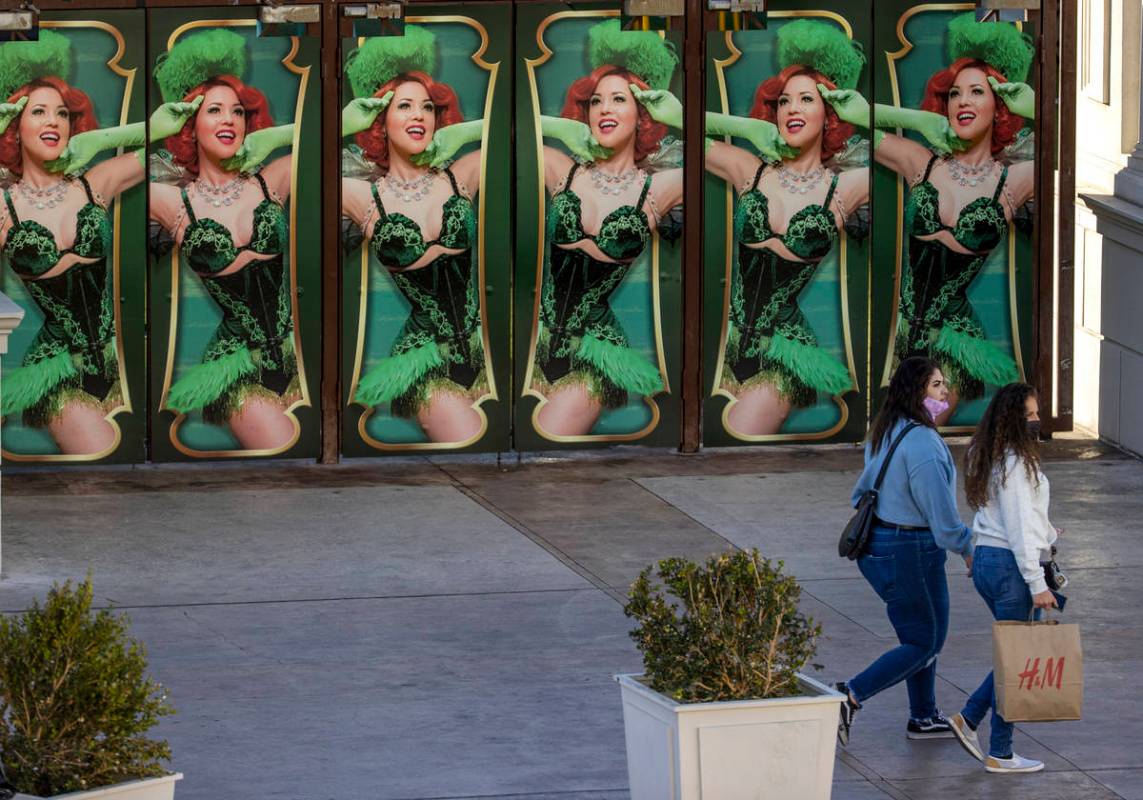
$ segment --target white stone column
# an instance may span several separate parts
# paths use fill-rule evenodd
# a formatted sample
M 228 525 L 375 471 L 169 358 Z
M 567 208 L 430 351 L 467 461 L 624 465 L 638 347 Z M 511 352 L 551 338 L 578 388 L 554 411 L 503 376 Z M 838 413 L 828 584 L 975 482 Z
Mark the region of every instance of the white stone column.
M 1115 175 L 1113 195 L 1082 195 L 1095 216 L 1097 230 L 1102 238 L 1101 269 L 1099 293 L 1100 315 L 1098 426 L 1100 437 L 1143 456 L 1143 418 L 1138 409 L 1138 398 L 1143 395 L 1143 316 L 1139 312 L 1139 301 L 1143 294 L 1143 69 L 1141 65 L 1138 75 L 1124 78 L 1125 84 L 1140 92 L 1140 139 L 1128 157 L 1126 166 Z M 1134 32 L 1143 46 L 1143 29 Z
M 24 311 L 13 301 L 5 295 L 0 292 L 0 355 L 7 353 L 9 334 L 17 327 L 24 315 Z M 0 577 L 2 577 L 2 503 L 0 503 Z

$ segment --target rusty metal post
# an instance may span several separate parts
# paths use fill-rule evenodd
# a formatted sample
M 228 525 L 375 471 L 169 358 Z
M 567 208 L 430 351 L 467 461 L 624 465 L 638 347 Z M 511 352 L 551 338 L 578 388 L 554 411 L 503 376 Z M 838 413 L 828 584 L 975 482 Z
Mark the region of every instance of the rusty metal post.
M 682 290 L 683 341 L 681 390 L 681 430 L 680 451 L 686 453 L 698 452 L 701 444 L 702 390 L 702 339 L 703 219 L 705 84 L 705 12 L 703 0 L 687 0 L 684 33 L 684 93 L 685 107 L 684 130 L 685 153 L 684 160 L 684 216 Z

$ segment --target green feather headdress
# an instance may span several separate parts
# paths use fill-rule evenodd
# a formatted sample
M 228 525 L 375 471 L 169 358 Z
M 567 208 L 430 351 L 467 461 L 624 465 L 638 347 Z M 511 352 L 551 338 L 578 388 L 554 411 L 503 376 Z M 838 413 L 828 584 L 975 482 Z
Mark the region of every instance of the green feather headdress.
M 1031 36 L 1019 30 L 1012 23 L 996 22 L 978 22 L 972 12 L 955 16 L 949 23 L 947 44 L 950 61 L 955 61 L 961 58 L 972 58 L 985 62 L 1002 73 L 1008 82 L 1025 82 L 1034 57 L 1034 47 Z
M 412 71 L 418 71 L 431 74 L 435 67 L 435 34 L 423 27 L 407 23 L 402 36 L 381 36 L 368 38 L 363 45 L 348 55 L 345 71 L 356 98 L 372 96 L 379 87 L 398 75 Z
M 231 75 L 241 78 L 246 68 L 246 51 L 244 38 L 239 34 L 220 28 L 192 34 L 181 39 L 166 53 L 159 56 L 153 73 L 164 102 L 180 102 L 190 90 L 208 80 L 223 75 Z
M 11 42 L 0 45 L 0 102 L 6 101 L 17 89 L 38 78 L 53 76 L 67 80 L 71 66 L 71 44 L 66 37 L 53 31 L 41 30 L 38 41 L 25 41 Z
M 612 65 L 623 68 L 645 80 L 652 89 L 668 89 L 679 60 L 671 44 L 663 39 L 658 33 L 650 31 L 622 31 L 618 19 L 611 19 L 592 26 L 588 32 L 588 60 L 593 70 L 603 65 Z
M 796 64 L 812 68 L 829 78 L 841 89 L 855 89 L 866 60 L 860 43 L 853 41 L 839 28 L 826 22 L 809 19 L 799 19 L 781 26 L 777 33 L 777 49 L 779 66 L 783 69 Z

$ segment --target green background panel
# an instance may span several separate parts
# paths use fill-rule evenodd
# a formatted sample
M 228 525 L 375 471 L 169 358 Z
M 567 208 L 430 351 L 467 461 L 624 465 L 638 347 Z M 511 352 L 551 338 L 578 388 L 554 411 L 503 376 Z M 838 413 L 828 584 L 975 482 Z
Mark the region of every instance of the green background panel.
M 876 26 L 875 90 L 877 103 L 893 104 L 891 71 L 895 65 L 902 107 L 919 108 L 930 76 L 949 65 L 945 33 L 950 18 L 973 8 L 971 3 L 925 9 L 912 15 L 904 24 L 905 39 L 914 46 L 904 57 L 891 62 L 886 56 L 903 48 L 897 33 L 899 21 L 915 4 L 890 1 L 879 5 Z M 1016 227 L 1014 256 L 1005 242 L 990 254 L 981 273 L 968 288 L 968 297 L 982 323 L 988 340 L 1029 369 L 1031 364 L 1032 326 L 1032 271 L 1030 236 Z M 877 164 L 874 170 L 874 204 L 873 343 L 871 367 L 876 410 L 883 393 L 895 309 L 893 301 L 895 276 L 900 268 L 896 253 L 903 210 L 898 200 L 898 188 L 903 182 L 890 170 Z M 987 387 L 984 398 L 959 404 L 950 422 L 950 427 L 975 426 L 995 390 Z M 1014 344 L 1009 270 L 1010 254 L 1015 261 L 1016 308 L 1020 350 Z M 908 238 L 902 238 L 902 259 L 907 258 Z M 912 138 L 923 141 L 917 134 L 906 132 Z
M 705 177 L 705 239 L 703 351 L 703 441 L 707 446 L 757 444 L 729 434 L 721 418 L 730 400 L 713 393 L 725 316 L 725 300 L 728 226 L 726 182 L 708 173 Z M 804 16 L 837 25 L 837 21 L 817 12 L 840 15 L 852 26 L 853 39 L 871 51 L 870 6 L 869 2 L 839 2 L 828 5 L 789 3 L 771 5 L 766 29 L 734 32 L 731 41 L 743 55 L 723 70 L 729 114 L 747 117 L 758 86 L 764 80 L 779 73 L 775 35 L 782 25 Z M 867 309 L 870 238 L 848 238 L 846 245 L 846 298 L 848 305 L 850 343 L 858 389 L 843 396 L 849 415 L 844 427 L 825 441 L 857 441 L 864 435 L 867 406 Z M 819 342 L 819 346 L 841 363 L 848 365 L 843 318 L 840 247 L 835 244 L 797 300 Z M 776 438 L 767 440 L 777 442 L 819 437 L 840 423 L 842 411 L 832 397 L 820 396 L 814 406 L 793 409 Z M 712 111 L 723 111 L 715 61 L 729 59 L 734 52 L 727 46 L 725 32 L 711 32 L 708 37 L 707 108 Z M 868 62 L 855 88 L 868 98 L 871 68 Z M 735 144 L 751 150 L 750 143 L 736 140 Z
M 298 225 L 290 234 L 296 238 L 298 317 L 295 321 L 302 343 L 302 357 L 310 404 L 293 410 L 302 428 L 296 445 L 276 457 L 308 457 L 317 455 L 319 430 L 320 336 L 321 252 L 319 227 L 309 222 L 320 218 L 320 175 L 319 120 L 320 104 L 319 39 L 301 36 L 292 62 L 298 69 L 310 68 L 301 115 L 300 145 L 295 155 L 296 189 L 286 208 Z M 182 453 L 172 445 L 170 431 L 175 414 L 157 409 L 162 395 L 169 341 L 171 305 L 171 257 L 167 255 L 152 260 L 151 374 L 152 456 L 154 461 L 192 460 L 198 457 Z M 291 37 L 258 37 L 255 25 L 229 27 L 247 39 L 247 70 L 242 80 L 265 93 L 275 125 L 294 121 L 302 77 L 281 64 L 294 45 Z M 178 321 L 172 384 L 187 369 L 201 362 L 201 357 L 222 315 L 197 276 L 180 264 Z M 151 13 L 148 64 L 165 52 L 171 32 L 190 22 L 200 20 L 256 20 L 256 9 L 201 8 L 165 10 Z M 227 427 L 207 424 L 198 411 L 190 413 L 178 431 L 178 439 L 188 448 L 221 457 L 246 457 Z M 152 80 L 148 103 L 152 110 L 162 101 L 157 87 Z M 265 164 L 286 152 L 284 148 L 267 158 Z M 289 252 L 283 268 L 290 270 Z
M 511 397 L 510 347 L 511 215 L 510 177 L 511 107 L 511 7 L 506 3 L 480 8 L 470 5 L 460 7 L 420 6 L 408 13 L 437 36 L 437 66 L 432 78 L 450 85 L 457 94 L 465 120 L 483 119 L 488 92 L 493 91 L 484 192 L 475 199 L 484 207 L 485 301 L 492 365 L 498 399 L 486 399 L 480 406 L 488 418 L 488 429 L 480 440 L 464 451 L 502 451 L 508 449 Z M 388 355 L 408 315 L 409 305 L 378 261 L 369 253 L 362 374 Z M 353 382 L 360 320 L 362 248 L 346 252 L 343 247 L 343 302 L 342 385 L 347 393 Z M 393 415 L 387 405 L 379 407 L 365 420 L 366 433 L 373 439 L 406 451 L 430 443 L 415 420 Z M 382 452 L 361 436 L 358 427 L 363 408 L 344 399 L 342 452 L 348 456 L 374 456 Z M 488 32 L 488 47 L 480 59 L 497 66 L 494 88 L 491 72 L 471 60 L 480 49 L 482 36 L 471 23 L 442 18 L 459 15 L 473 20 Z M 356 39 L 344 39 L 342 48 L 345 58 L 357 45 Z M 342 104 L 354 98 L 346 80 L 342 89 Z M 472 149 L 474 145 L 462 150 L 458 156 Z M 353 144 L 349 137 L 341 145 Z
M 126 373 L 131 411 L 121 411 L 114 418 L 122 433 L 119 447 L 102 463 L 127 463 L 143 461 L 146 424 L 145 255 L 145 188 L 140 185 L 123 192 L 111 208 L 119 207 L 119 226 L 115 233 L 119 244 L 120 315 L 118 322 L 125 355 L 121 370 Z M 72 72 L 64 79 L 90 96 L 100 128 L 119 126 L 128 79 L 107 66 L 120 47 L 113 33 L 95 26 L 51 28 L 47 23 L 43 26 L 67 37 L 72 43 Z M 145 86 L 143 39 L 145 19 L 142 10 L 47 12 L 40 18 L 46 23 L 61 21 L 90 21 L 104 23 L 118 29 L 126 45 L 117 65 L 124 71 L 136 70 L 128 103 L 126 123 L 142 121 Z M 25 352 L 39 330 L 44 316 L 21 282 L 5 262 L 2 269 L 2 290 L 25 310 L 25 318 L 9 338 L 8 351 L 3 358 L 4 372 L 19 366 Z M 23 426 L 19 415 L 13 415 L 3 427 L 4 450 L 22 456 L 44 456 L 49 463 L 66 462 L 47 430 Z M 91 165 L 115 155 L 115 151 L 107 151 L 94 158 Z
M 636 433 L 653 421 L 653 412 L 643 397 L 631 395 L 624 407 L 604 410 L 590 435 L 572 443 L 556 443 L 538 434 L 531 420 L 538 401 L 533 396 L 521 397 L 528 363 L 535 306 L 540 205 L 535 200 L 538 184 L 534 114 L 527 59 L 539 59 L 542 54 L 536 38 L 539 27 L 552 14 L 569 11 L 597 12 L 621 8 L 616 4 L 531 4 L 517 8 L 517 115 L 516 119 L 517 163 L 517 246 L 515 304 L 515 347 L 516 408 L 515 445 L 520 451 L 615 444 L 613 437 Z M 682 241 L 671 243 L 659 238 L 659 295 L 662 337 L 669 391 L 653 398 L 661 412 L 657 425 L 635 443 L 671 447 L 679 442 L 680 424 L 678 393 L 682 331 L 681 304 Z M 590 73 L 585 50 L 587 30 L 607 17 L 597 15 L 569 17 L 554 21 L 545 28 L 544 42 L 553 55 L 535 70 L 539 113 L 559 117 L 570 83 Z M 630 272 L 611 297 L 610 304 L 633 348 L 651 363 L 658 363 L 652 297 L 652 259 L 650 247 L 633 263 Z M 682 100 L 682 72 L 677 70 L 670 89 Z M 667 37 L 681 53 L 681 34 L 668 31 Z

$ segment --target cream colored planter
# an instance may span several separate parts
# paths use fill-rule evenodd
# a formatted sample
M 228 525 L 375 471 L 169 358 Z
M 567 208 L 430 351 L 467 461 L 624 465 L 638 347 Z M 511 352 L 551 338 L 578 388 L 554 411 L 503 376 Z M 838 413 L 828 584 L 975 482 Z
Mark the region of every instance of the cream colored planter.
M 175 783 L 183 778 L 182 773 L 175 773 L 170 775 L 118 784 L 97 789 L 51 796 L 51 798 L 39 798 L 29 795 L 17 794 L 13 800 L 173 800 L 175 792 Z
M 636 675 L 618 675 L 622 694 L 631 800 L 827 800 L 831 796 L 839 706 L 844 696 L 811 678 L 799 675 L 807 696 L 780 699 L 681 704 L 645 686 Z

